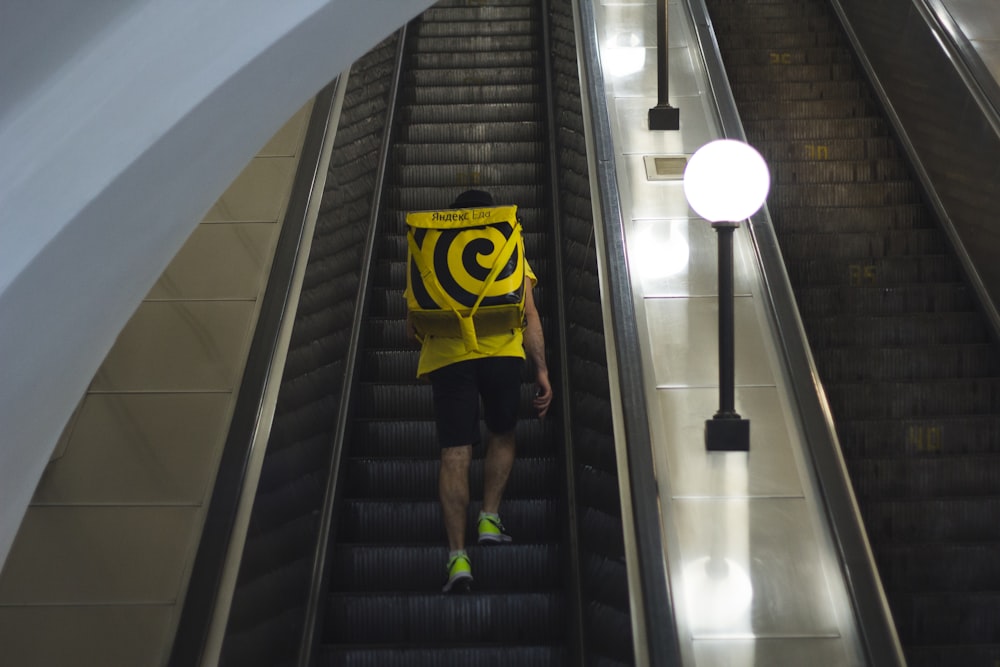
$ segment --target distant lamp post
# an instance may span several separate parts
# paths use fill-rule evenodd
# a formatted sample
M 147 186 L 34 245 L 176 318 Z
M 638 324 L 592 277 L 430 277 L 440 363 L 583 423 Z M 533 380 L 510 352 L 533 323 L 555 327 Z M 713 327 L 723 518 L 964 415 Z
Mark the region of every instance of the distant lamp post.
M 706 448 L 710 451 L 749 451 L 749 420 L 742 417 L 735 411 L 733 237 L 736 228 L 761 208 L 769 191 L 770 175 L 766 163 L 756 150 L 743 142 L 732 140 L 717 140 L 703 146 L 690 157 L 684 173 L 683 186 L 688 203 L 697 214 L 709 221 L 718 233 L 719 363 L 719 409 L 712 419 L 706 420 Z
M 669 79 L 668 69 L 669 51 L 668 37 L 669 33 L 668 0 L 657 0 L 657 65 L 658 101 L 657 105 L 648 111 L 648 122 L 650 130 L 679 130 L 679 109 L 671 106 L 668 99 Z

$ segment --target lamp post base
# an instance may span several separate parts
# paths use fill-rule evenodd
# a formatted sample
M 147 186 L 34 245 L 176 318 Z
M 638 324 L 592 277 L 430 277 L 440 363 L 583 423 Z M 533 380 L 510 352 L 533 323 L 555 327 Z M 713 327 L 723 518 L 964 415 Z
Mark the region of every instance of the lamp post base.
M 668 106 L 670 105 L 659 105 L 649 109 L 648 116 L 649 130 L 679 130 L 679 108 Z
M 749 420 L 740 418 L 738 414 L 733 416 L 717 416 L 712 419 L 706 420 L 706 450 L 711 451 L 749 451 L 750 445 Z

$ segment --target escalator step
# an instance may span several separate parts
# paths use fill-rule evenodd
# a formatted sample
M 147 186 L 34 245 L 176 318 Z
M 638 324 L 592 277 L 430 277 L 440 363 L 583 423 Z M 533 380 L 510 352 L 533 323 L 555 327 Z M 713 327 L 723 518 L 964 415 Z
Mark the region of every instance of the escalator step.
M 729 69 L 729 63 L 739 66 L 755 65 L 773 68 L 781 68 L 789 66 L 842 64 L 853 64 L 855 60 L 852 51 L 844 46 L 795 49 L 783 52 L 770 48 L 763 49 L 729 50 L 727 54 L 727 73 Z
M 745 81 L 752 81 L 756 84 L 773 82 L 791 82 L 802 81 L 806 82 L 818 80 L 831 81 L 848 81 L 854 79 L 856 75 L 856 69 L 852 62 L 844 63 L 837 62 L 822 64 L 785 64 L 769 67 L 762 67 L 753 63 L 744 63 L 739 56 L 749 52 L 736 52 L 737 58 L 730 57 L 727 61 L 726 70 L 730 80 L 734 84 Z
M 833 259 L 810 258 L 806 260 L 788 263 L 787 270 L 794 283 L 809 287 L 827 285 L 880 285 L 884 286 L 910 283 L 959 282 L 964 277 L 956 259 L 948 255 L 890 257 L 875 259 L 868 257 L 857 259 L 848 257 Z
M 446 642 L 450 644 L 493 643 L 539 644 L 563 638 L 566 607 L 562 593 L 492 593 L 478 592 L 468 595 L 445 595 L 437 592 L 427 594 L 414 593 L 393 595 L 376 594 L 332 593 L 325 628 L 325 641 L 353 643 L 396 643 L 424 645 Z
M 438 592 L 444 583 L 447 549 L 443 543 L 439 545 L 395 545 L 341 544 L 334 549 L 331 584 L 338 590 L 348 592 L 430 592 Z M 541 591 L 558 589 L 562 584 L 564 556 L 558 546 L 550 544 L 510 544 L 494 547 L 466 546 L 472 564 L 477 592 L 521 591 Z
M 785 184 L 818 183 L 851 183 L 897 181 L 904 180 L 910 176 L 910 170 L 900 159 L 869 159 L 865 160 L 844 160 L 800 161 L 782 165 L 774 173 L 775 182 Z
M 838 232 L 805 234 L 783 233 L 780 242 L 782 253 L 786 258 L 793 261 L 814 258 L 844 258 L 858 261 L 862 266 L 866 266 L 862 257 L 872 262 L 885 257 L 900 257 L 912 255 L 940 255 L 947 251 L 947 242 L 943 232 L 935 229 L 921 229 L 880 232 Z
M 889 592 L 911 588 L 916 591 L 929 592 L 1000 590 L 1000 543 L 981 542 L 977 543 L 923 543 L 916 545 L 885 545 L 880 551 L 879 558 L 883 584 Z
M 347 475 L 345 493 L 348 497 L 437 499 L 438 493 L 439 456 L 430 460 L 382 459 L 351 459 L 346 466 Z M 554 494 L 560 487 L 559 480 L 564 473 L 552 459 L 533 459 L 520 457 L 515 460 L 504 498 L 536 498 L 547 490 Z M 483 465 L 482 460 L 473 460 L 469 476 L 471 495 L 475 497 L 482 497 Z
M 963 542 L 1000 542 L 1000 523 L 995 520 L 1000 507 L 1000 498 L 994 497 L 972 498 L 953 498 L 922 500 L 869 501 L 861 508 L 873 542 L 897 544 L 904 543 L 915 544 L 946 541 Z
M 853 459 L 848 465 L 855 491 L 861 499 L 891 500 L 896 499 L 990 496 L 1000 487 L 1000 469 L 997 465 L 999 457 L 995 455 L 978 457 L 941 455 L 936 457 L 872 459 Z
M 443 145 L 409 144 L 399 143 L 395 148 L 399 163 L 403 165 L 421 164 L 425 168 L 435 169 L 437 164 L 490 164 L 539 162 L 545 159 L 544 147 L 533 142 L 506 142 L 498 144 L 465 144 Z
M 401 92 L 401 101 L 411 104 L 462 104 L 471 103 L 488 104 L 523 102 L 531 102 L 539 98 L 541 87 L 538 83 L 506 84 L 486 85 L 470 81 L 469 85 L 427 86 L 408 88 Z
M 433 20 L 433 14 L 430 20 L 417 22 L 414 32 L 421 44 L 428 41 L 435 42 L 445 37 L 445 43 L 439 44 L 440 48 L 451 50 L 488 51 L 499 48 L 514 48 L 503 43 L 498 46 L 497 42 L 509 38 L 530 37 L 535 38 L 535 28 L 532 21 L 527 19 L 498 21 L 494 20 L 453 21 Z M 447 40 L 459 36 L 464 39 L 458 40 Z
M 442 201 L 442 187 L 398 187 L 389 198 L 391 206 L 402 211 L 425 210 L 433 210 L 447 205 L 449 200 Z M 520 211 L 524 208 L 531 208 L 531 203 L 543 201 L 545 184 L 540 183 L 527 185 L 506 184 L 489 187 L 496 202 L 508 202 L 517 203 Z M 455 193 L 468 186 L 468 180 L 464 185 L 457 180 L 454 186 Z M 532 256 L 528 251 L 526 242 L 526 255 Z M 405 237 L 402 241 L 402 247 L 405 248 Z M 400 257 L 406 257 L 404 252 Z M 515 137 L 514 141 L 520 140 Z
M 802 162 L 815 163 L 821 160 L 839 160 L 843 161 L 899 159 L 899 149 L 891 139 L 886 137 L 877 137 L 868 139 L 855 139 L 828 141 L 820 144 L 801 140 L 789 141 L 778 139 L 755 142 L 755 147 L 769 163 L 782 163 L 780 172 L 791 167 L 791 162 Z
M 752 142 L 774 140 L 805 139 L 815 141 L 833 139 L 865 139 L 886 136 L 888 131 L 887 121 L 880 117 L 840 119 L 832 118 L 815 120 L 799 119 L 779 119 L 749 120 L 744 123 L 748 137 L 753 137 Z
M 451 69 L 468 68 L 473 71 L 489 68 L 524 68 L 536 66 L 537 55 L 534 51 L 522 49 L 508 49 L 502 48 L 485 51 L 447 51 L 443 52 L 425 51 L 419 51 L 413 56 L 413 61 L 421 70 L 434 69 Z M 493 113 L 491 109 L 482 109 L 483 116 Z
M 779 52 L 787 50 L 820 47 L 831 47 L 842 46 L 842 37 L 834 31 L 822 31 L 776 32 L 772 33 L 764 32 L 759 34 L 749 30 L 738 30 L 722 33 L 717 33 L 718 41 L 724 54 L 730 50 L 753 49 L 769 49 Z
M 459 176 L 474 173 L 480 178 L 487 181 L 502 181 L 509 184 L 534 184 L 544 179 L 547 172 L 543 163 L 516 163 L 484 164 L 435 164 L 433 169 L 428 169 L 426 165 L 397 166 L 395 170 L 397 174 L 412 186 L 450 187 Z
M 827 392 L 837 414 L 841 410 L 855 419 L 902 418 L 930 414 L 942 415 L 987 414 L 994 412 L 1000 396 L 1000 379 L 967 379 L 928 380 L 917 382 L 886 382 L 840 383 L 829 386 Z
M 782 118 L 801 120 L 806 119 L 819 120 L 831 118 L 864 118 L 873 116 L 879 112 L 879 108 L 874 100 L 856 98 L 815 100 L 786 97 L 776 99 L 788 101 L 776 101 L 775 97 L 757 102 L 748 102 L 740 107 L 741 117 L 749 121 L 758 121 Z
M 812 320 L 807 326 L 810 339 L 814 341 L 817 348 L 832 346 L 878 346 L 977 344 L 989 342 L 989 332 L 977 312 L 952 313 L 947 319 L 934 314 L 890 315 L 877 315 L 857 317 L 850 317 L 835 315 Z
M 527 67 L 512 68 L 497 66 L 463 69 L 436 69 L 416 71 L 409 75 L 413 77 L 413 84 L 418 87 L 431 86 L 480 87 L 494 81 L 499 85 L 517 85 L 533 81 L 534 69 Z
M 367 457 L 390 457 L 429 458 L 439 456 L 440 449 L 437 443 L 436 425 L 429 415 L 422 415 L 423 420 L 358 420 L 354 427 L 354 440 L 363 446 L 364 452 L 352 452 Z M 533 457 L 551 455 L 552 451 L 547 451 L 552 423 L 548 420 L 520 419 L 515 428 L 518 457 Z M 474 447 L 475 453 L 483 447 Z
M 839 183 L 796 185 L 777 183 L 772 187 L 768 200 L 770 206 L 791 207 L 814 205 L 821 207 L 875 207 L 913 204 L 920 201 L 920 193 L 916 184 L 911 181 L 894 181 L 896 182 L 846 184 Z
M 510 102 L 501 104 L 489 105 L 484 109 L 482 104 L 425 104 L 404 106 L 396 114 L 405 123 L 410 124 L 466 122 L 476 122 L 531 121 L 539 117 L 542 110 L 537 102 Z M 418 157 L 423 161 L 423 154 Z
M 827 348 L 816 352 L 817 365 L 822 368 L 825 379 L 831 383 L 871 380 L 912 380 L 948 378 L 957 376 L 968 377 L 996 377 L 1000 368 L 992 344 L 977 345 L 963 345 L 880 348 L 856 347 Z
M 889 457 L 907 454 L 914 455 L 980 455 L 993 453 L 1000 434 L 1000 416 L 961 414 L 954 416 L 939 416 L 911 417 L 903 419 L 842 420 L 836 425 L 842 446 L 847 457 Z
M 770 101 L 834 101 L 838 100 L 853 101 L 871 98 L 864 93 L 865 89 L 860 81 L 819 81 L 775 81 L 764 83 L 749 81 L 735 82 L 732 87 L 735 95 L 746 103 L 752 104 Z
M 874 206 L 870 207 L 843 205 L 829 207 L 819 206 L 812 206 L 807 203 L 801 206 L 772 207 L 772 221 L 778 231 L 828 233 L 835 230 L 850 232 L 926 228 L 931 226 L 931 218 L 926 209 L 914 203 L 892 206 Z
M 489 646 L 426 649 L 398 647 L 380 649 L 341 647 L 324 647 L 320 651 L 317 667 L 536 667 L 559 667 L 569 664 L 565 649 L 557 645 L 518 646 L 501 645 Z
M 903 610 L 903 614 L 897 614 L 897 630 L 905 643 L 918 646 L 924 644 L 1000 644 L 1000 592 L 990 592 L 955 594 L 898 594 L 891 596 L 890 601 L 894 608 Z M 950 657 L 944 664 L 955 665 Z
M 962 283 L 922 286 L 860 287 L 818 287 L 796 290 L 800 310 L 808 317 L 826 317 L 841 314 L 848 317 L 855 315 L 897 315 L 920 312 L 945 313 L 969 311 L 975 308 L 975 297 L 970 288 Z
M 734 12 L 727 16 L 725 12 L 717 16 L 713 9 L 713 24 L 723 33 L 743 32 L 749 34 L 767 34 L 773 37 L 786 33 L 796 34 L 807 33 L 823 34 L 841 28 L 835 18 L 826 12 L 814 12 L 778 18 L 759 15 L 755 12 Z
M 434 544 L 443 543 L 444 531 L 440 505 L 437 501 L 422 501 L 406 500 L 394 501 L 345 499 L 341 516 L 340 539 L 349 542 Z M 500 511 L 504 525 L 517 543 L 543 543 L 562 533 L 558 521 L 557 503 L 552 500 L 530 499 L 512 499 L 503 501 Z M 474 521 L 480 506 L 474 501 L 470 507 L 467 535 L 474 535 Z
M 489 143 L 498 142 L 519 142 L 536 140 L 543 136 L 544 126 L 538 122 L 517 122 L 504 121 L 493 123 L 483 123 L 411 124 L 402 129 L 399 138 L 400 142 L 449 144 L 465 141 Z M 414 186 L 409 183 L 407 189 Z

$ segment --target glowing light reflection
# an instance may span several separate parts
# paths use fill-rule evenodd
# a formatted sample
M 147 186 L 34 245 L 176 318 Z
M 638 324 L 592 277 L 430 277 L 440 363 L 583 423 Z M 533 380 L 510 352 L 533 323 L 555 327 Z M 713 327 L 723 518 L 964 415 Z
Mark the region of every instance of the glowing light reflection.
M 663 230 L 656 232 L 650 227 L 637 230 L 631 235 L 630 246 L 630 270 L 641 278 L 651 280 L 666 278 L 680 274 L 687 270 L 690 253 L 690 248 L 685 234 L 671 225 L 665 238 Z
M 642 71 L 645 66 L 647 49 L 641 46 L 641 39 L 635 32 L 624 32 L 617 35 L 609 41 L 601 51 L 606 73 L 615 77 L 623 77 Z
M 748 612 L 753 596 L 753 588 L 748 572 L 739 564 L 730 558 L 704 556 L 689 563 L 683 569 L 685 589 L 692 626 L 701 629 L 710 629 L 730 632 L 739 630 L 740 625 L 749 631 Z

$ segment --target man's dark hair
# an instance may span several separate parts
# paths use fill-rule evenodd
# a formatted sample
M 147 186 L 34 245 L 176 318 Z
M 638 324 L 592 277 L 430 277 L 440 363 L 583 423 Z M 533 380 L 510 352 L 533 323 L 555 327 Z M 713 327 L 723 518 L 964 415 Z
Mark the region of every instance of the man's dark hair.
M 480 190 L 470 189 L 459 194 L 451 205 L 451 208 L 465 208 L 488 207 L 494 206 L 494 202 L 490 193 Z

